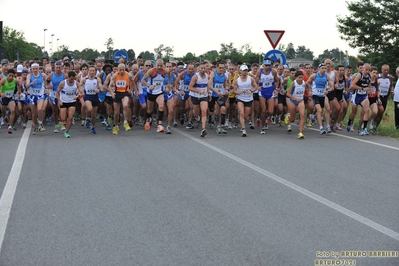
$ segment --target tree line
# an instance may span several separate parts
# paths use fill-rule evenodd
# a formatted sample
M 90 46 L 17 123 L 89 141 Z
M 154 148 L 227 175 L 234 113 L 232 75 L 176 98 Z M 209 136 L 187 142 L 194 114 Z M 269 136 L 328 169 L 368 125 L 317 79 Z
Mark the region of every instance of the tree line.
M 303 45 L 299 45 L 295 48 L 293 43 L 279 45 L 278 49 L 286 55 L 287 59 L 304 58 L 312 61 L 314 67 L 327 58 L 333 59 L 336 64 L 349 64 L 355 67 L 359 61 L 368 62 L 380 68 L 384 64 L 391 65 L 391 71 L 399 65 L 399 39 L 399 1 L 377 0 L 360 0 L 346 3 L 350 14 L 345 16 L 337 16 L 337 28 L 340 34 L 340 38 L 346 41 L 350 47 L 358 49 L 360 53 L 356 56 L 349 56 L 339 48 L 327 49 L 316 57 L 312 51 Z M 212 50 L 200 55 L 189 52 L 181 57 L 174 57 L 174 48 L 162 44 L 150 51 L 143 51 L 136 53 L 132 48 L 122 47 L 127 53 L 130 60 L 140 55 L 146 60 L 151 60 L 161 58 L 166 61 L 171 58 L 184 61 L 201 61 L 205 59 L 213 61 L 217 58 L 224 59 L 229 59 L 233 62 L 241 61 L 249 64 L 262 62 L 264 54 L 255 52 L 248 43 L 236 48 L 233 43 L 221 43 L 219 50 Z M 40 45 L 26 41 L 23 32 L 5 26 L 3 33 L 3 41 L 1 45 L 5 51 L 6 58 L 10 60 L 27 60 L 37 57 L 49 56 Z M 105 44 L 106 50 L 102 51 L 86 48 L 80 51 L 76 50 L 71 51 L 67 45 L 62 45 L 51 56 L 57 58 L 69 57 L 89 60 L 99 57 L 112 60 L 114 52 L 120 49 L 114 49 L 113 38 L 107 38 Z

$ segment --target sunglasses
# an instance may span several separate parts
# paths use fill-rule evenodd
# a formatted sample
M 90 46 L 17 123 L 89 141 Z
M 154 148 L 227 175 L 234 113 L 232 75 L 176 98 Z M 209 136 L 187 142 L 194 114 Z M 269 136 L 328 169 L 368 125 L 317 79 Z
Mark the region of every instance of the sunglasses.
M 153 65 L 144 65 L 147 67 L 151 67 Z

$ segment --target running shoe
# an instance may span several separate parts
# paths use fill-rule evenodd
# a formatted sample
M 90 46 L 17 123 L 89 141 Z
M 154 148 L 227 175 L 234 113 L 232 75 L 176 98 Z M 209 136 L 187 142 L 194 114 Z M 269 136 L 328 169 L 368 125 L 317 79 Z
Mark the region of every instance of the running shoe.
M 26 123 L 22 123 L 22 128 L 25 129 L 26 129 Z
M 112 123 L 112 118 L 110 117 L 107 118 L 107 122 L 110 126 Z
M 91 127 L 91 134 L 96 134 L 96 130 L 95 127 Z
M 325 131 L 323 127 L 321 128 L 320 129 L 320 134 L 322 135 L 327 133 L 326 130 Z
M 114 126 L 112 130 L 112 134 L 115 135 L 117 135 L 119 130 L 120 129 L 116 126 Z
M 241 130 L 242 134 L 242 137 L 247 137 L 247 133 L 245 129 L 243 129 Z
M 304 137 L 303 133 L 298 133 L 298 137 L 297 135 L 298 139 L 304 139 Z
M 62 123 L 60 123 L 60 127 L 61 131 L 64 131 L 66 129 L 64 124 Z
M 184 121 L 185 121 L 184 117 L 181 117 L 180 120 L 180 124 L 183 125 L 184 125 Z
M 85 120 L 81 120 L 81 126 L 85 126 Z
M 177 127 L 178 125 L 178 124 L 174 118 L 173 120 L 173 127 Z
M 70 134 L 66 131 L 65 130 L 64 135 L 66 138 L 71 138 Z
M 260 134 L 263 135 L 265 134 L 265 130 L 263 126 L 260 131 Z
M 60 127 L 59 123 L 58 125 L 57 123 L 54 128 L 54 133 L 59 133 Z
M 287 114 L 284 120 L 284 122 L 287 126 L 290 122 L 290 120 L 288 115 Z
M 261 125 L 260 119 L 257 119 L 256 123 L 257 127 L 260 127 Z
M 128 121 L 124 122 L 123 127 L 124 125 L 125 131 L 130 131 L 131 129 L 131 128 L 128 122 L 126 122 Z
M 334 128 L 336 131 L 341 131 L 342 129 L 340 124 L 338 123 L 337 122 Z
M 351 127 L 352 126 L 348 125 L 346 127 L 347 132 L 351 132 Z
M 234 129 L 238 128 L 238 123 L 236 122 L 233 127 Z
M 227 134 L 227 131 L 226 130 L 222 125 L 221 130 L 222 135 L 223 134 Z
M 292 132 L 292 130 L 291 125 L 288 125 L 287 127 L 287 131 L 288 133 Z
M 17 119 L 17 123 L 20 124 L 22 123 L 22 117 L 20 114 Z
M 108 123 L 106 126 L 106 130 L 109 131 L 113 130 L 112 129 L 110 125 Z
M 250 120 L 249 125 L 250 129 L 254 129 L 255 128 L 252 122 Z
M 14 126 L 12 126 L 12 129 L 13 131 L 17 131 L 17 128 Z
M 188 121 L 186 128 L 187 129 L 194 129 L 194 127 L 190 121 Z
M 341 128 L 344 128 L 346 126 L 344 122 L 342 120 L 340 123 Z
M 150 128 L 150 122 L 148 121 L 146 121 L 144 128 L 147 132 Z
M 45 129 L 43 125 L 41 124 L 39 127 L 39 131 L 41 132 L 45 131 Z
M 13 127 L 9 126 L 7 132 L 9 133 L 7 134 L 12 134 L 12 128 Z
M 157 128 L 157 132 L 164 132 L 165 130 L 163 126 L 162 125 L 158 125 Z
M 205 137 L 207 134 L 207 130 L 206 129 L 202 129 L 201 132 L 200 137 Z
M 2 117 L 0 117 L 0 126 L 2 126 L 6 123 L 4 123 L 4 118 Z
M 307 127 L 309 127 L 309 128 L 313 126 L 309 118 L 306 120 Z
M 369 135 L 369 133 L 366 127 L 365 129 L 364 127 L 363 131 L 364 135 Z
M 218 134 L 222 134 L 221 129 L 220 125 L 219 127 L 218 125 L 216 132 Z
M 332 133 L 330 125 L 327 125 L 326 128 L 326 130 L 328 134 Z
M 167 126 L 166 129 L 166 134 L 171 134 L 170 126 Z
M 271 121 L 272 125 L 275 125 L 276 124 L 275 117 L 273 116 L 271 116 Z
M 351 125 L 350 130 L 350 132 L 354 132 L 354 125 Z
M 39 130 L 38 126 L 35 126 L 33 131 L 33 135 L 37 135 L 39 131 Z
M 358 130 L 358 135 L 360 136 L 364 136 L 364 134 L 363 130 Z

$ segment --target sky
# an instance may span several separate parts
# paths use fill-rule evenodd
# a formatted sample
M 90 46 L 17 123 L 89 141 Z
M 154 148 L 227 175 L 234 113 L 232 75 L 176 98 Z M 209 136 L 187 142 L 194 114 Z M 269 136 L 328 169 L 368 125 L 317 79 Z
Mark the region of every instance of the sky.
M 65 44 L 71 50 L 95 49 L 100 52 L 107 50 L 105 44 L 108 38 L 112 38 L 114 42 L 114 49 L 133 49 L 136 54 L 146 51 L 152 52 L 161 44 L 174 48 L 174 57 L 182 57 L 190 52 L 198 56 L 212 50 L 220 51 L 221 45 L 233 43 L 233 47 L 238 48 L 248 43 L 254 53 L 264 53 L 273 49 L 263 30 L 285 30 L 280 43 L 286 45 L 291 42 L 295 48 L 302 45 L 314 52 L 315 58 L 326 49 L 338 48 L 343 51 L 348 50 L 349 55 L 357 55 L 358 51 L 349 47 L 341 38 L 336 26 L 337 22 L 336 17 L 348 15 L 346 0 L 303 0 L 299 2 L 291 0 L 265 1 L 227 1 L 205 0 L 197 1 L 169 0 L 135 1 L 121 0 L 108 2 L 87 0 L 52 1 L 48 0 L 0 0 L 0 19 L 3 25 L 24 33 L 25 39 L 41 46 L 46 45 L 46 51 L 56 52 L 58 47 Z

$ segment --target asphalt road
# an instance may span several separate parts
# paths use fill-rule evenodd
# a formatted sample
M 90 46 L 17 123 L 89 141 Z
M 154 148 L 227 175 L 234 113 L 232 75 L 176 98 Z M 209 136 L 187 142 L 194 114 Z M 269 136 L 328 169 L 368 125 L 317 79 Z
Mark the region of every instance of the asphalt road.
M 334 259 L 331 252 L 337 252 L 343 262 L 359 265 L 399 265 L 399 176 L 398 171 L 399 141 L 375 136 L 360 137 L 353 133 L 344 132 L 320 136 L 317 130 L 305 129 L 305 140 L 296 139 L 297 128 L 293 126 L 293 133 L 287 134 L 284 128 L 272 125 L 265 135 L 259 135 L 259 129 L 248 130 L 248 138 L 242 138 L 238 129 L 230 130 L 227 135 L 218 135 L 212 129 L 204 139 L 199 137 L 199 129 L 172 128 L 172 135 L 157 133 L 154 127 L 147 133 L 141 126 L 114 136 L 99 125 L 95 136 L 87 129 L 76 124 L 70 131 L 72 138 L 66 140 L 61 133 L 53 134 L 50 128 L 36 136 L 29 134 L 24 158 L 0 254 L 0 265 L 313 265 L 320 259 Z M 0 131 L 0 190 L 5 187 L 23 131 L 19 129 L 10 136 L 3 127 Z M 366 257 L 341 257 L 341 251 L 367 251 Z M 392 257 L 374 258 L 369 251 L 396 251 Z

